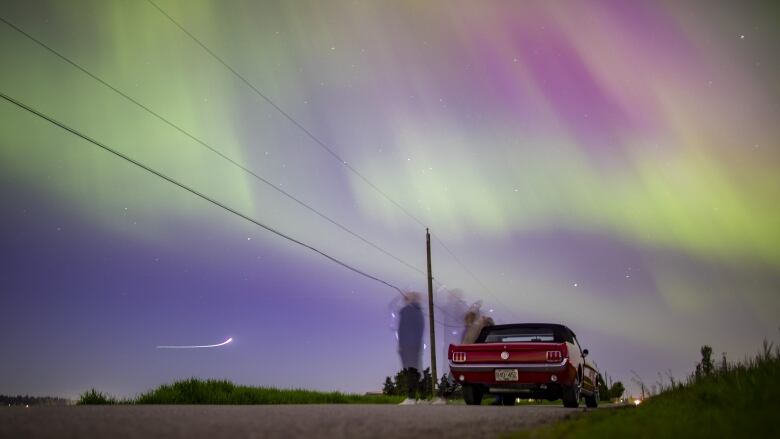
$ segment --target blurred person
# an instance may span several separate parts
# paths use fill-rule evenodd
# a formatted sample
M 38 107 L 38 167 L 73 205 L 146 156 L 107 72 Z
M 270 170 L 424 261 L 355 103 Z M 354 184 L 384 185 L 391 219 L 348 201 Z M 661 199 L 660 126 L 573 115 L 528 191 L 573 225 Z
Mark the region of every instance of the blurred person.
M 466 303 L 463 299 L 463 292 L 458 289 L 453 289 L 448 292 L 447 301 L 443 309 L 444 342 L 442 358 L 446 358 L 448 353 L 448 348 L 450 344 L 456 344 L 461 343 L 465 329 L 463 325 L 466 313 L 467 307 Z
M 464 330 L 460 341 L 462 344 L 473 343 L 479 334 L 482 328 L 476 329 L 481 317 L 481 310 L 482 302 L 478 301 L 470 305 L 463 318 Z M 477 334 L 474 334 L 475 330 Z
M 481 316 L 473 320 L 471 325 L 467 327 L 464 336 L 462 343 L 466 344 L 475 343 L 481 332 L 485 327 L 491 326 L 495 326 L 494 320 L 489 316 Z
M 404 295 L 404 306 L 399 312 L 399 322 L 397 336 L 399 345 L 399 354 L 407 383 L 407 397 L 400 405 L 407 405 L 416 404 L 417 392 L 420 378 L 422 345 L 423 341 L 424 319 L 420 303 L 420 293 L 411 292 Z

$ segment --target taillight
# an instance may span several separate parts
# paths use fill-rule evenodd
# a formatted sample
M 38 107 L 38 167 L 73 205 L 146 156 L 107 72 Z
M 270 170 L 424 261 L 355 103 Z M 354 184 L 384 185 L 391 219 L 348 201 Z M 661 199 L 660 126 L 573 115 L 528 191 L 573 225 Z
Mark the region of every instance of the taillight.
M 547 351 L 546 354 L 546 358 L 547 362 L 561 362 L 563 357 L 561 351 Z
M 466 360 L 466 353 L 464 352 L 453 352 L 452 357 L 452 361 L 455 362 L 465 362 Z

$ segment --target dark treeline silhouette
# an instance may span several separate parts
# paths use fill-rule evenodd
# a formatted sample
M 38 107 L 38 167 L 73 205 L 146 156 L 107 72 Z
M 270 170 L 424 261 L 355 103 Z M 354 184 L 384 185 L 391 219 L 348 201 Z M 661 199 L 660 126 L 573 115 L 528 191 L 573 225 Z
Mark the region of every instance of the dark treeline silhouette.
M 386 377 L 383 387 L 382 393 L 385 395 L 396 396 L 407 395 L 407 376 L 402 370 L 397 372 L 394 378 Z M 462 389 L 459 383 L 450 382 L 446 373 L 441 378 L 438 387 L 438 396 L 450 399 L 458 399 L 462 397 Z M 431 387 L 432 377 L 430 373 L 430 369 L 426 368 L 423 373 L 418 385 L 418 392 L 423 399 L 428 397 L 431 393 Z
M 382 393 L 386 395 L 407 395 L 408 383 L 407 384 L 408 376 L 402 369 L 401 371 L 397 372 L 394 378 L 386 377 L 383 387 Z M 419 381 L 417 386 L 418 392 L 418 396 L 421 400 L 427 398 L 431 393 L 432 379 L 430 371 L 430 368 L 426 368 L 423 372 L 422 376 Z
M 610 401 L 616 399 L 620 399 L 625 391 L 625 388 L 622 382 L 618 381 L 610 383 L 607 379 L 604 379 L 600 376 L 598 380 L 599 390 L 599 397 L 601 401 Z
M 0 403 L 2 406 L 31 405 L 67 405 L 71 402 L 67 399 L 56 397 L 37 397 L 25 395 L 10 396 L 6 395 L 0 395 Z

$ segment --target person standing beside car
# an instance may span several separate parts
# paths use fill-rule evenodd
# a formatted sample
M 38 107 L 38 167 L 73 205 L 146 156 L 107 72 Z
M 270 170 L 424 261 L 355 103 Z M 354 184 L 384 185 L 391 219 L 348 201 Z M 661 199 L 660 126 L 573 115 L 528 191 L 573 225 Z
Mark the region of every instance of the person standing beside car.
M 405 306 L 399 312 L 398 338 L 399 346 L 399 354 L 407 383 L 407 397 L 400 405 L 407 405 L 415 404 L 420 377 L 422 344 L 424 325 L 424 319 L 420 303 L 420 294 L 415 292 L 411 292 L 404 295 Z
M 495 323 L 491 317 L 482 315 L 481 312 L 482 300 L 474 302 L 469 308 L 464 317 L 464 322 L 465 326 L 461 343 L 466 344 L 470 344 L 475 342 L 480 334 L 481 330 L 485 327 L 490 326 L 494 326 Z

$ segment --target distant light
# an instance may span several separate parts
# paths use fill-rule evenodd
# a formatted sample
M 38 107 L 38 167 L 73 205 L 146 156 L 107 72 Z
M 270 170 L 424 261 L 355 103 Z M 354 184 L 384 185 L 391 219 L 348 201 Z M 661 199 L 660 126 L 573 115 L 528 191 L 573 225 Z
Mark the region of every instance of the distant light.
M 29 405 L 25 405 L 26 408 L 29 408 Z
M 634 401 L 634 405 L 636 406 L 640 405 L 641 401 L 640 399 L 635 399 Z

